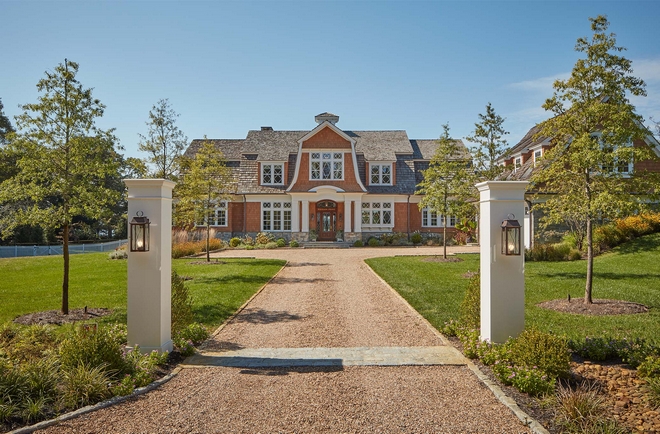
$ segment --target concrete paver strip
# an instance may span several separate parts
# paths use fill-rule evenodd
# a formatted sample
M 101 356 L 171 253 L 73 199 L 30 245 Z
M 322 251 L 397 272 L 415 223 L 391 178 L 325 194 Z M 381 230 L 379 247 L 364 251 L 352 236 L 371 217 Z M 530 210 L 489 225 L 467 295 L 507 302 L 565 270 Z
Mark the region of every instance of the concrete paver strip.
M 526 433 L 530 432 L 466 366 L 453 366 L 466 362 L 459 353 L 444 343 L 419 315 L 414 312 L 368 269 L 363 259 L 370 256 L 437 254 L 441 249 L 351 249 L 347 250 L 294 250 L 232 251 L 226 255 L 288 259 L 289 265 L 206 345 L 204 352 L 188 361 L 196 369 L 184 369 L 171 381 L 148 394 L 50 428 L 46 432 L 58 433 L 209 432 L 255 433 L 260 432 L 443 432 Z

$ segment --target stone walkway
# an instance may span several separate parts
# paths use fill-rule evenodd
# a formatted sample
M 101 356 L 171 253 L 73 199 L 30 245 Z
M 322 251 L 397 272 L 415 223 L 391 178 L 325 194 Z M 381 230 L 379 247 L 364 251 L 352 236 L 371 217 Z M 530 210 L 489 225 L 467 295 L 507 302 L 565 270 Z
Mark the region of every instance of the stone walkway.
M 218 257 L 250 256 L 286 259 L 288 264 L 246 307 L 207 342 L 201 353 L 187 360 L 182 371 L 170 381 L 153 391 L 125 402 L 60 424 L 45 431 L 51 433 L 210 433 L 265 433 L 276 432 L 299 433 L 335 432 L 394 433 L 527 433 L 531 432 L 471 371 L 462 355 L 452 347 L 416 312 L 367 267 L 363 260 L 368 257 L 379 256 L 440 254 L 441 248 L 363 249 L 325 250 L 286 249 L 221 252 Z

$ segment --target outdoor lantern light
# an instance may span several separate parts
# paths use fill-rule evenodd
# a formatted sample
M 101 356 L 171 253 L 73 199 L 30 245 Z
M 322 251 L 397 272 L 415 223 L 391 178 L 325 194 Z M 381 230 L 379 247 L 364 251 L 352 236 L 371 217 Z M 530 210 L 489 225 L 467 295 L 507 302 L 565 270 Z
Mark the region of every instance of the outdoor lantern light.
M 507 219 L 502 222 L 502 254 L 507 256 L 514 255 L 521 255 L 521 227 L 519 223 L 515 218 L 514 214 L 508 214 Z
M 313 220 L 314 218 L 314 213 L 311 213 L 310 216 L 310 220 Z
M 149 230 L 150 222 L 148 218 L 143 216 L 142 210 L 136 213 L 136 215 L 130 222 L 130 252 L 145 252 L 149 251 Z

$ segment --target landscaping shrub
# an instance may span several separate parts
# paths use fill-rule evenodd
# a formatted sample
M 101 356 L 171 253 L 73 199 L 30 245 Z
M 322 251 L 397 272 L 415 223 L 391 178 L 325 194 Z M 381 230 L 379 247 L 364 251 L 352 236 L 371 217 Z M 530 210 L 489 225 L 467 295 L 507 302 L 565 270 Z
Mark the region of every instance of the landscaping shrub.
M 289 244 L 289 245 L 291 248 L 295 248 L 299 247 L 299 242 L 295 240 L 291 240 Z
M 176 335 L 179 331 L 183 329 L 193 322 L 192 299 L 183 279 L 174 271 L 172 271 L 171 280 L 171 327 L 172 335 Z
M 255 240 L 251 237 L 248 235 L 244 235 L 246 236 L 242 239 L 242 243 L 247 246 L 254 246 L 255 242 Z
M 278 244 L 276 242 L 272 241 L 270 242 L 268 242 L 265 246 L 266 249 L 274 249 L 278 248 Z
M 619 356 L 621 357 L 622 361 L 630 365 L 631 367 L 636 368 L 642 364 L 649 356 L 660 356 L 660 346 L 655 342 L 650 342 L 644 339 L 638 338 L 630 340 L 622 340 L 619 350 Z
M 575 251 L 568 242 L 560 242 L 562 243 L 548 244 L 535 243 L 532 249 L 527 249 L 525 253 L 525 261 L 561 261 L 574 260 L 575 254 L 571 251 Z
M 116 259 L 127 259 L 128 255 L 126 245 L 117 248 L 109 254 L 109 259 L 115 260 Z
M 186 327 L 178 332 L 177 336 L 186 340 L 190 340 L 194 344 L 196 345 L 204 341 L 209 337 L 209 333 L 207 329 L 201 324 L 197 322 L 190 324 Z
M 256 235 L 255 242 L 256 244 L 261 245 L 265 245 L 275 241 L 275 239 L 274 235 L 266 232 L 260 232 Z
M 479 329 L 480 325 L 480 274 L 478 273 L 470 278 L 468 283 L 466 292 L 460 306 L 460 322 L 462 326 L 471 329 Z
M 253 245 L 246 245 L 245 249 L 248 250 L 254 250 L 255 248 L 255 246 Z
M 195 255 L 197 252 L 197 248 L 196 243 L 192 242 L 185 242 L 183 243 L 177 243 L 172 245 L 172 258 L 177 259 L 183 257 Z M 200 248 L 199 252 L 201 252 L 201 245 Z
M 643 377 L 649 377 L 660 378 L 660 356 L 654 355 L 649 355 L 638 367 L 638 374 Z
M 537 367 L 549 375 L 555 378 L 563 378 L 568 376 L 570 371 L 570 354 L 568 346 L 565 340 L 552 334 L 543 332 L 533 328 L 524 330 L 518 337 L 512 340 L 509 356 L 510 360 L 517 366 L 532 367 Z
M 113 378 L 118 378 L 125 373 L 129 373 L 130 368 L 124 361 L 122 344 L 115 339 L 108 327 L 88 328 L 74 326 L 72 331 L 61 341 L 59 348 L 59 360 L 63 370 L 67 372 L 72 372 L 77 375 L 88 375 L 83 371 L 75 371 L 74 369 L 84 365 L 88 370 L 102 367 L 103 371 Z
M 556 416 L 555 421 L 560 428 L 562 433 L 594 433 L 623 433 L 627 431 L 615 422 L 617 421 L 607 419 L 607 404 L 603 397 L 599 395 L 597 387 L 592 385 L 583 384 L 574 389 L 569 387 L 559 386 L 554 397 L 551 398 L 551 402 L 556 409 Z
M 285 247 L 286 245 L 286 240 L 284 238 L 280 238 L 276 240 L 277 246 L 278 247 Z
M 378 238 L 372 237 L 368 239 L 368 245 L 371 247 L 375 247 L 380 245 Z
M 57 341 L 57 337 L 52 326 L 36 325 L 25 327 L 21 327 L 12 323 L 8 323 L 0 326 L 0 359 L 4 355 L 16 363 L 22 363 L 34 360 L 39 360 L 48 355 L 55 347 Z
M 353 244 L 354 247 L 363 247 L 364 245 L 363 241 L 361 240 L 356 240 Z
M 583 339 L 569 340 L 567 343 L 571 351 L 576 354 L 585 359 L 593 361 L 604 361 L 618 357 L 622 346 L 621 342 L 611 338 L 597 337 L 593 338 L 587 337 Z
M 111 380 L 109 371 L 107 366 L 103 364 L 99 365 L 91 365 L 86 363 L 82 363 L 77 365 L 67 366 L 63 373 L 63 392 L 62 399 L 65 406 L 69 408 L 76 408 L 96 403 L 101 401 L 109 397 L 111 392 L 108 386 Z
M 660 377 L 654 378 L 647 378 L 647 384 L 646 388 L 649 393 L 649 403 L 653 408 L 660 409 Z
M 234 238 L 231 238 L 229 244 L 231 247 L 235 247 L 239 246 L 241 242 L 240 238 L 236 237 L 232 237 Z
M 421 243 L 422 241 L 422 237 L 420 233 L 418 232 L 416 232 L 411 235 L 411 242 L 415 245 L 417 245 Z

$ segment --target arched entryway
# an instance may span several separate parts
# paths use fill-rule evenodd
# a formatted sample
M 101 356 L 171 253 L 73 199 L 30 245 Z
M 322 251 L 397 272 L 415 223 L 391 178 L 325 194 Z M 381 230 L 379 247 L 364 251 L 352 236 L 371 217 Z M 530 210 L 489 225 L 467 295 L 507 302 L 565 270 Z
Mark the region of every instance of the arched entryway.
M 316 202 L 316 210 L 318 234 L 318 241 L 335 241 L 337 228 L 337 202 L 328 200 Z

